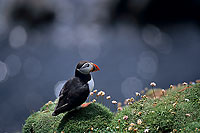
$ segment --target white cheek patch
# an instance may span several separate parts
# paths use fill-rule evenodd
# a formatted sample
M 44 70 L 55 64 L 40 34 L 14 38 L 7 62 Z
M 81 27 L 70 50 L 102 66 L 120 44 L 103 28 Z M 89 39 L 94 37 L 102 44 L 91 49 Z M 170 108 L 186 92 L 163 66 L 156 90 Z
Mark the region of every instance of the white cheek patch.
M 92 91 L 94 87 L 94 81 L 91 75 L 91 80 L 89 82 L 88 80 L 89 90 Z
M 84 74 L 89 74 L 91 69 L 93 68 L 91 67 L 93 67 L 90 63 L 88 67 L 83 67 L 87 64 L 83 65 L 80 69 L 77 70 Z

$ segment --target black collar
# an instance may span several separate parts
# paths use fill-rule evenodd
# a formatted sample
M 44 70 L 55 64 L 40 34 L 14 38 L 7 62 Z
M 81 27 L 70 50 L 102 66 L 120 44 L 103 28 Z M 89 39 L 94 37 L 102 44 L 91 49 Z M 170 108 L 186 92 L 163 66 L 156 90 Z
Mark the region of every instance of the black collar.
M 91 80 L 91 75 L 89 74 L 83 74 L 77 70 L 75 70 L 75 77 L 81 78 L 80 79 L 81 81 L 85 83 L 86 83 Z

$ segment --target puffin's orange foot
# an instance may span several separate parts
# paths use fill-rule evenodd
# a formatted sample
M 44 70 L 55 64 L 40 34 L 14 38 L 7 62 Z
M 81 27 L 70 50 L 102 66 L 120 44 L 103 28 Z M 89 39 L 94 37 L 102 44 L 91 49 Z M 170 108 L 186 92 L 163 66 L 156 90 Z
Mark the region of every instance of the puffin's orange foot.
M 187 89 L 193 87 L 191 86 L 187 87 L 186 87 L 178 91 L 181 92 Z
M 84 108 L 90 105 L 91 103 L 90 101 L 89 103 L 85 103 L 80 106 L 83 108 Z

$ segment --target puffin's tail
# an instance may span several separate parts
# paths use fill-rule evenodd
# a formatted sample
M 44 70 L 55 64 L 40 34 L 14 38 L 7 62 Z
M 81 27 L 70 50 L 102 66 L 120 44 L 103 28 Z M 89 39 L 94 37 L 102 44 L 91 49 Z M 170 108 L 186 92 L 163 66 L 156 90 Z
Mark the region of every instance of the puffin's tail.
M 58 114 L 58 112 L 57 114 L 55 110 L 52 114 L 52 116 L 57 116 Z
M 56 106 L 55 110 L 52 114 L 52 116 L 56 116 L 60 114 L 61 113 L 63 113 L 72 109 L 70 108 L 72 107 L 68 106 L 68 103 L 60 107 Z

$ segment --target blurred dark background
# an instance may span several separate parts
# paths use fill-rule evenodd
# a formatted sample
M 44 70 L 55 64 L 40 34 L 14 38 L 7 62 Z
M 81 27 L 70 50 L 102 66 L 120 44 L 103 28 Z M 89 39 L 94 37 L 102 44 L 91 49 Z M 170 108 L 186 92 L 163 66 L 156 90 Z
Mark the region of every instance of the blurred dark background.
M 76 64 L 81 60 L 89 60 L 99 65 L 101 71 L 93 74 L 96 89 L 105 91 L 107 95 L 111 95 L 113 100 L 122 101 L 127 97 L 135 96 L 135 91 L 139 92 L 146 87 L 149 87 L 149 82 L 154 81 L 157 83 L 158 87 L 167 89 L 170 84 L 175 84 L 185 82 L 194 81 L 200 77 L 200 51 L 200 30 L 199 26 L 200 22 L 200 4 L 199 0 L 103 0 L 61 0 L 57 1 L 49 0 L 0 0 L 0 109 L 0 132 L 4 132 L 13 133 L 20 132 L 26 118 L 34 111 L 38 111 L 41 106 L 50 100 L 55 100 L 64 81 L 73 76 Z

